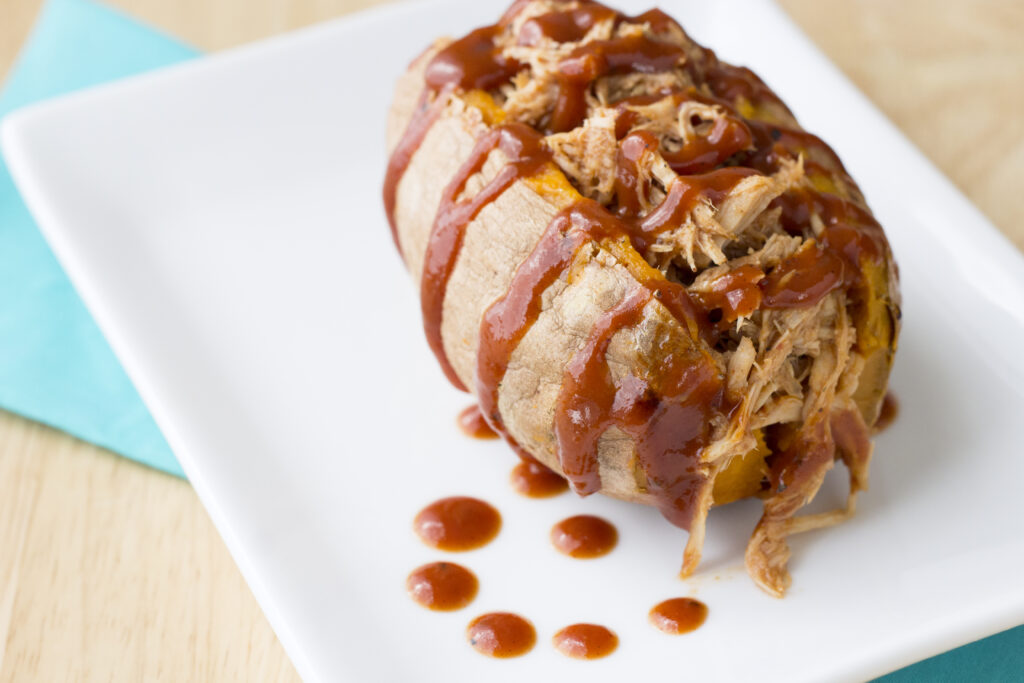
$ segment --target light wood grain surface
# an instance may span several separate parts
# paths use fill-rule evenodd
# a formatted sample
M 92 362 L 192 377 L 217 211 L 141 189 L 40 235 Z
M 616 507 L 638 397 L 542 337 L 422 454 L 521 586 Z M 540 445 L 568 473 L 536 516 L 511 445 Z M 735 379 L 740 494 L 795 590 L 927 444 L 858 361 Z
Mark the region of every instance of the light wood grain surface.
M 0 412 L 0 681 L 213 680 L 293 680 L 298 677 L 188 484 L 132 463 L 43 426 Z M 1024 8 L 1021 0 L 780 0 L 811 37 L 952 180 L 1020 247 L 1024 246 Z M 205 50 L 221 49 L 330 18 L 377 3 L 373 0 L 112 0 L 115 5 Z M 40 0 L 0 0 L 0 75 L 5 75 L 39 8 Z

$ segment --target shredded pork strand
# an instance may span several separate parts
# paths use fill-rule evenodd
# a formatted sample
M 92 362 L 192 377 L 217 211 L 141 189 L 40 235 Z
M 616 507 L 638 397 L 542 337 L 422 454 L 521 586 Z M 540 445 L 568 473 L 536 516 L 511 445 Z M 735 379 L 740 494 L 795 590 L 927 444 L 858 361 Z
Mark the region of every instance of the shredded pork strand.
M 603 204 L 608 204 L 612 198 L 615 183 L 617 141 L 615 133 L 616 117 L 614 111 L 607 109 L 597 109 L 593 115 L 584 121 L 583 125 L 569 132 L 547 136 L 546 143 L 553 153 L 554 160 L 582 194 Z

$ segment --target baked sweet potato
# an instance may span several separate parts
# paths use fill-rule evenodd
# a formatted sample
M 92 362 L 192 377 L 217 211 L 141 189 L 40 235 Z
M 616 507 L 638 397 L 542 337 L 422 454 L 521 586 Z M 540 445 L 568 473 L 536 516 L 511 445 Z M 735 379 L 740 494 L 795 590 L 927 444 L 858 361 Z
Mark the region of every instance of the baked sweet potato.
M 657 506 L 667 518 L 690 531 L 682 573 L 697 567 L 709 507 L 752 496 L 764 498 L 765 512 L 747 548 L 747 568 L 762 589 L 781 596 L 788 584 L 786 535 L 840 520 L 853 511 L 855 494 L 866 486 L 871 447 L 868 436 L 886 389 L 900 322 L 896 268 L 883 232 L 832 149 L 801 128 L 784 104 L 749 70 L 728 65 L 690 39 L 674 20 L 655 10 L 633 18 L 583 0 L 519 0 L 499 22 L 454 41 L 440 41 L 415 60 L 397 84 L 388 122 L 389 169 L 383 193 L 396 242 L 421 294 L 426 335 L 451 381 L 477 395 L 486 418 L 520 452 L 564 475 L 581 495 L 596 492 Z M 848 508 L 824 515 L 797 517 L 837 458 L 851 470 Z

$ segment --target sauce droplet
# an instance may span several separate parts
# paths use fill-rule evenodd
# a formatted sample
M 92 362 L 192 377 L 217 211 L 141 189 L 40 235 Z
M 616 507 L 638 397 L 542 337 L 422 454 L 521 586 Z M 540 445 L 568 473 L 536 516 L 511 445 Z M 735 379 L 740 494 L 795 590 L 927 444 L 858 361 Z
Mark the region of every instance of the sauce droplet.
M 607 656 L 616 650 L 619 640 L 616 634 L 604 626 L 593 624 L 573 624 L 562 629 L 553 636 L 553 643 L 556 649 L 562 654 L 569 657 L 579 659 L 595 659 Z
M 473 619 L 467 628 L 467 637 L 472 647 L 482 654 L 498 658 L 507 658 L 520 656 L 530 651 L 536 642 L 536 633 L 532 624 L 524 618 L 512 613 L 488 613 Z
M 449 562 L 436 562 L 421 566 L 410 573 L 405 584 L 411 597 L 421 605 L 435 611 L 453 611 L 466 606 L 475 598 L 479 587 L 478 579 L 471 571 L 460 565 Z
M 486 502 L 471 497 L 452 497 L 439 500 L 429 505 L 419 512 L 414 521 L 414 530 L 425 544 L 442 550 L 453 551 L 465 551 L 481 547 L 493 539 L 501 529 L 501 517 L 498 511 Z
M 898 416 L 899 410 L 899 403 L 895 396 L 892 392 L 887 392 L 882 403 L 879 415 L 872 430 L 877 434 L 889 428 Z
M 458 414 L 457 423 L 461 431 L 468 436 L 480 439 L 495 439 L 498 435 L 486 422 L 480 409 L 477 405 L 471 405 Z
M 681 634 L 693 631 L 700 627 L 707 617 L 708 609 L 706 605 L 698 600 L 691 598 L 673 598 L 662 602 L 652 608 L 649 614 L 649 619 L 652 624 L 664 633 L 673 634 Z
M 546 498 L 554 496 L 568 490 L 568 484 L 565 479 L 544 465 L 536 462 L 524 461 L 516 465 L 513 469 L 510 476 L 510 483 L 515 491 L 527 497 L 534 498 Z
M 600 557 L 609 553 L 616 546 L 619 534 L 613 525 L 600 517 L 585 515 L 581 515 L 568 518 L 557 523 L 551 530 L 551 540 L 556 549 L 572 558 L 585 559 Z

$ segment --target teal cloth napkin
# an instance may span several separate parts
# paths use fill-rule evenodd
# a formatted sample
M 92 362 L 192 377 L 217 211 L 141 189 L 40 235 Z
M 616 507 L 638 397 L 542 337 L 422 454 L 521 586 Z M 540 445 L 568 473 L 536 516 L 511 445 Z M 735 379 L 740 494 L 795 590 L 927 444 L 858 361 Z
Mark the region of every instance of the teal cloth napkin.
M 180 467 L 147 410 L 47 246 L 11 182 L 8 171 L 0 159 L 0 407 L 43 422 L 155 468 L 183 477 Z M 22 104 L 191 58 L 198 52 L 123 15 L 88 0 L 48 0 L 0 96 L 0 117 Z M 900 670 L 879 680 L 885 683 L 908 683 L 922 681 L 1024 681 L 1024 627 L 1019 627 Z
M 179 476 L 185 475 L 145 406 L 42 237 L 13 184 L 6 165 L 0 159 L 0 407 L 47 424 L 158 469 Z M 195 57 L 196 51 L 101 5 L 83 0 L 51 0 L 43 7 L 34 29 L 0 93 L 0 116 L 30 102 Z

